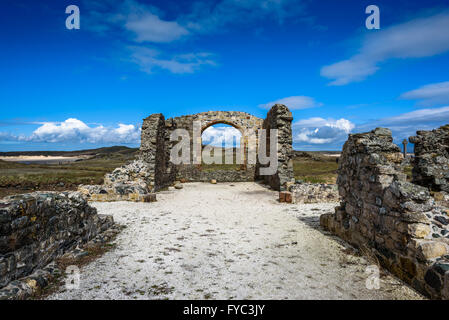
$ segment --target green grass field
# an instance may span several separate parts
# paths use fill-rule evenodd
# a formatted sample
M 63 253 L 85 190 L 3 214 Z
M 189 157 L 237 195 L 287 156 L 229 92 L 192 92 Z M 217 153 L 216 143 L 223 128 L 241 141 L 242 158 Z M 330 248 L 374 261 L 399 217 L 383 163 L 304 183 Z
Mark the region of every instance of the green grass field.
M 109 148 L 102 148 L 100 152 L 94 155 L 90 154 L 92 158 L 65 164 L 24 164 L 0 160 L 0 197 L 12 194 L 23 193 L 39 190 L 45 191 L 58 190 L 75 190 L 79 184 L 102 184 L 105 174 L 135 158 L 137 153 L 137 149 L 133 149 L 118 147 Z M 309 183 L 335 183 L 337 175 L 336 171 L 338 166 L 334 157 L 312 152 L 296 152 L 293 163 L 295 178 Z M 241 166 L 237 164 L 202 164 L 202 170 L 212 171 L 217 170 L 240 170 Z M 81 155 L 76 152 L 69 155 Z
M 109 172 L 135 158 L 135 151 L 133 152 L 121 152 L 101 153 L 89 159 L 65 164 L 24 164 L 12 162 L 8 162 L 0 160 L 0 196 L 2 197 L 11 194 L 29 192 L 37 190 L 75 190 L 79 184 L 102 184 L 104 175 Z
M 295 179 L 300 180 L 311 183 L 336 183 L 338 164 L 336 161 L 335 157 L 330 157 L 322 156 L 318 158 L 302 157 L 298 157 L 294 158 L 293 163 L 293 167 Z
M 293 161 L 294 175 L 296 179 L 311 183 L 336 183 L 338 164 L 336 161 L 336 157 L 326 156 L 319 152 L 295 152 L 295 156 Z M 204 170 L 208 171 L 221 170 L 240 170 L 241 165 L 235 164 L 204 164 L 200 167 Z M 222 163 L 224 163 L 224 154 Z

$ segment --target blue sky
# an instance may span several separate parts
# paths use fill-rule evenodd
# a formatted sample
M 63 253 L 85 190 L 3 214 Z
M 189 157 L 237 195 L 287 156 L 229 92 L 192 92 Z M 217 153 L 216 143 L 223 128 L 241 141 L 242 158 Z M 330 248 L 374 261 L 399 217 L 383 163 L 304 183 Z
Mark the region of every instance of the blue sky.
M 0 5 L 0 35 L 2 42 L 0 53 L 0 108 L 0 151 L 21 150 L 70 150 L 112 145 L 139 146 L 141 120 L 152 113 L 162 112 L 166 118 L 211 110 L 239 110 L 265 118 L 268 106 L 276 102 L 283 102 L 293 111 L 293 134 L 294 148 L 304 150 L 339 150 L 350 133 L 367 131 L 379 126 L 391 127 L 396 143 L 420 130 L 432 129 L 449 122 L 449 6 L 446 1 L 264 0 L 169 1 L 65 0 L 39 1 L 3 0 Z M 65 25 L 67 5 L 77 5 L 80 9 L 81 25 L 79 30 L 68 30 Z M 380 30 L 367 30 L 365 8 L 373 3 L 380 8 Z

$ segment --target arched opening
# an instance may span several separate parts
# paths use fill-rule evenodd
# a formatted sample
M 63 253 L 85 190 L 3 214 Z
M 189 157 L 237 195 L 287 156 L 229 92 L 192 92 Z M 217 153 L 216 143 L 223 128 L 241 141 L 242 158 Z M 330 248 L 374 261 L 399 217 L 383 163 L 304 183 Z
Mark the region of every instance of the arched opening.
M 245 147 L 244 137 L 240 128 L 230 123 L 217 121 L 207 125 L 206 127 L 202 128 L 201 140 L 202 152 L 202 157 L 201 166 L 202 170 L 208 170 L 212 171 L 217 170 L 240 170 L 245 168 L 245 162 L 246 160 L 244 155 Z

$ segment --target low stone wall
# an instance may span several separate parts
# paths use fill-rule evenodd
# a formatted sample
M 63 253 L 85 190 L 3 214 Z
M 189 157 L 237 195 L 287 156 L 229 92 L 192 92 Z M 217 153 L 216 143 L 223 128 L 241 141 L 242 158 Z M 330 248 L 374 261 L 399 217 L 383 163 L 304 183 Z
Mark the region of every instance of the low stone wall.
M 449 244 L 447 218 L 447 213 L 444 208 L 437 207 L 434 200 L 426 188 L 407 182 L 406 175 L 399 169 L 403 158 L 400 148 L 391 141 L 393 141 L 390 130 L 382 128 L 378 128 L 370 132 L 351 135 L 345 144 L 339 163 L 337 184 L 342 201 L 333 214 L 322 215 L 320 221 L 321 225 L 357 247 L 372 249 L 380 263 L 389 270 L 421 292 L 433 298 L 449 299 Z
M 449 192 L 449 125 L 447 125 L 431 131 L 417 131 L 417 135 L 409 138 L 410 142 L 414 143 L 414 151 L 415 155 L 412 174 L 413 174 L 413 182 L 422 186 L 429 187 L 434 191 L 442 191 Z
M 148 193 L 144 190 L 136 186 L 131 185 L 127 184 L 117 184 L 110 187 L 103 185 L 81 185 L 78 187 L 78 191 L 86 196 L 90 201 L 99 202 L 131 201 L 132 202 L 156 202 L 156 193 Z
M 292 203 L 299 203 L 301 204 L 314 203 L 339 202 L 338 186 L 334 184 L 321 184 L 301 183 L 297 183 L 289 187 L 289 191 L 291 192 Z
M 184 166 L 179 164 L 177 174 L 177 180 L 183 180 L 191 182 L 208 182 L 212 180 L 216 180 L 218 182 L 241 182 L 254 181 L 255 177 L 255 167 L 253 166 L 244 170 L 204 170 L 200 167 L 188 165 Z
M 88 205 L 86 198 L 77 192 L 37 192 L 32 193 L 7 197 L 0 200 L 0 289 L 12 281 L 29 275 L 44 267 L 65 253 L 73 249 L 84 245 L 114 225 L 112 216 L 98 215 L 96 209 Z

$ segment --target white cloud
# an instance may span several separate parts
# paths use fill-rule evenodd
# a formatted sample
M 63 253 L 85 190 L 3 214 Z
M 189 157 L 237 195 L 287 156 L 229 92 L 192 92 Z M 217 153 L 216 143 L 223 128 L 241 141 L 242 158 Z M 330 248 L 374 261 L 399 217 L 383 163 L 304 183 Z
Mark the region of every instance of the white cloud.
M 148 42 L 165 43 L 177 40 L 189 34 L 187 30 L 174 21 L 163 21 L 156 15 L 148 11 L 133 13 L 128 16 L 125 26 L 126 29 L 135 33 L 137 42 Z
M 347 139 L 347 135 L 355 128 L 354 124 L 348 120 L 343 118 L 338 120 L 330 119 L 326 119 L 318 117 L 300 120 L 293 124 L 293 141 L 296 145 L 305 143 L 314 145 L 333 144 L 341 142 Z
M 135 43 L 130 46 L 122 45 L 129 49 L 127 53 L 129 56 L 123 60 L 132 62 L 138 64 L 145 73 L 153 73 L 155 69 L 163 70 L 167 70 L 173 73 L 192 73 L 198 70 L 201 65 L 215 65 L 215 62 L 211 60 L 209 53 L 190 53 L 184 54 L 165 52 L 147 47 L 144 43 L 149 43 L 156 45 L 163 43 L 172 43 L 190 35 L 190 31 L 176 21 L 163 20 L 163 12 L 151 5 L 146 5 L 134 0 L 128 0 L 120 2 L 108 0 L 101 2 L 90 0 L 85 4 L 90 10 L 87 19 L 90 24 L 88 28 L 92 31 L 102 34 L 108 34 L 117 38 L 126 38 L 128 42 Z
M 322 105 L 322 103 L 320 103 L 316 102 L 313 98 L 305 96 L 291 96 L 274 101 L 259 105 L 259 107 L 265 109 L 269 109 L 275 104 L 283 104 L 287 106 L 290 110 L 297 110 L 317 107 Z
M 169 56 L 166 58 L 161 58 L 162 54 L 158 51 L 153 49 L 142 47 L 135 47 L 130 47 L 132 60 L 141 67 L 141 70 L 147 73 L 153 73 L 154 69 L 164 69 L 176 74 L 188 73 L 192 73 L 199 69 L 201 66 L 208 65 L 216 65 L 214 61 L 210 58 L 212 54 L 206 53 L 194 53 Z
M 357 132 L 366 132 L 378 127 L 387 127 L 391 130 L 396 143 L 400 143 L 404 139 L 416 134 L 416 130 L 431 130 L 446 124 L 449 124 L 449 106 L 444 106 L 446 107 L 423 109 L 405 113 L 395 116 L 376 120 L 357 126 L 354 131 Z
M 344 85 L 352 82 L 361 81 L 367 77 L 375 73 L 379 68 L 378 64 L 383 61 L 394 58 L 413 58 L 428 57 L 443 53 L 449 50 L 449 11 L 428 17 L 416 19 L 384 29 L 375 32 L 371 32 L 366 36 L 358 53 L 346 60 L 335 63 L 331 65 L 325 66 L 321 69 L 321 76 L 334 80 L 329 85 Z
M 139 1 L 131 0 L 118 1 L 114 0 L 86 0 L 84 4 L 88 10 L 86 16 L 86 27 L 91 31 L 101 34 L 109 34 L 117 36 L 117 33 L 130 32 L 133 36 L 133 41 L 140 42 L 166 43 L 176 41 L 189 34 L 188 30 L 175 21 L 163 20 L 163 13 L 157 8 L 153 6 L 141 3 Z
M 230 147 L 234 146 L 239 147 L 240 145 L 241 132 L 237 129 L 231 126 L 221 127 L 212 126 L 204 130 L 202 134 L 202 142 L 204 145 L 209 144 L 214 146 L 221 147 L 224 143 L 226 147 Z
M 449 106 L 443 106 L 445 107 L 422 109 L 409 112 L 390 117 L 379 119 L 356 125 L 347 119 L 342 119 L 336 120 L 317 117 L 296 121 L 293 125 L 293 145 L 296 150 L 340 150 L 342 146 L 347 139 L 349 133 L 367 132 L 379 127 L 385 127 L 391 129 L 393 136 L 395 142 L 399 144 L 405 138 L 415 135 L 417 130 L 432 130 L 446 124 L 449 124 Z
M 305 0 L 231 0 L 211 1 L 195 0 L 182 12 L 178 11 L 174 16 L 169 19 L 164 18 L 164 12 L 153 5 L 145 4 L 138 0 L 84 0 L 84 5 L 89 10 L 85 18 L 87 29 L 99 34 L 112 36 L 126 47 L 125 42 L 133 44 L 135 49 L 131 52 L 131 56 L 121 60 L 131 61 L 138 64 L 145 73 L 153 73 L 155 69 L 167 70 L 173 73 L 192 73 L 196 71 L 203 65 L 216 65 L 209 57 L 205 57 L 203 53 L 191 53 L 185 54 L 175 53 L 169 49 L 158 50 L 156 55 L 154 48 L 148 48 L 143 44 L 159 45 L 163 43 L 172 43 L 189 37 L 220 32 L 224 32 L 234 25 L 247 25 L 259 21 L 275 20 L 281 23 L 288 18 L 294 18 L 313 27 L 315 25 L 314 18 L 304 14 Z M 190 55 L 191 59 L 185 59 L 186 55 Z
M 120 124 L 115 128 L 110 128 L 99 125 L 95 127 L 91 127 L 79 120 L 74 118 L 70 118 L 60 123 L 54 122 L 48 122 L 44 123 L 29 136 L 16 136 L 6 133 L 0 132 L 0 138 L 11 141 L 12 140 L 24 142 L 66 143 L 114 143 L 135 144 L 140 143 L 140 128 L 131 124 Z
M 440 104 L 449 103 L 449 81 L 443 82 L 426 85 L 414 90 L 405 93 L 400 96 L 402 99 L 413 100 L 420 100 L 419 105 L 426 106 L 431 106 L 436 104 Z
M 449 122 L 449 106 L 444 106 L 446 107 L 427 109 L 422 109 L 402 114 L 397 116 L 389 117 L 383 119 L 377 120 L 387 125 L 404 124 L 416 126 L 418 124 L 432 123 L 439 122 Z

